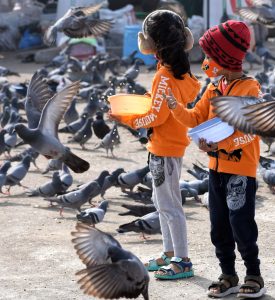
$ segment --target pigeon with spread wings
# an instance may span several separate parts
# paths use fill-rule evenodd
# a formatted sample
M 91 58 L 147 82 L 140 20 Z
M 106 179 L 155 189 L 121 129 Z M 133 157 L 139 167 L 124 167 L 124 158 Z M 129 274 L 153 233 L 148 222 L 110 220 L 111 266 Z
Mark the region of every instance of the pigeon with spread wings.
M 117 299 L 121 297 L 130 298 L 137 298 L 141 293 L 145 300 L 149 300 L 148 290 L 149 280 L 149 276 L 147 271 L 139 258 L 129 251 L 124 250 L 116 239 L 110 235 L 85 224 L 78 223 L 76 226 L 76 231 L 71 233 L 75 237 L 72 241 L 79 257 L 87 268 L 75 273 L 82 276 L 78 282 L 85 294 L 100 298 L 111 299 Z
M 59 140 L 57 132 L 58 126 L 65 112 L 79 88 L 79 82 L 74 82 L 66 87 L 61 91 L 48 100 L 42 111 L 38 126 L 35 128 L 29 128 L 22 124 L 15 124 L 15 130 L 17 133 L 24 141 L 32 146 L 34 150 L 50 159 L 59 159 L 75 172 L 80 173 L 87 171 L 89 168 L 89 163 L 72 153 L 69 148 L 64 146 Z M 28 94 L 32 94 L 31 90 Z
M 219 96 L 212 99 L 211 98 L 211 102 L 214 107 L 214 112 L 224 121 L 235 127 L 237 129 L 245 133 L 253 133 L 258 135 L 263 136 L 275 137 L 275 100 L 266 101 L 266 100 L 260 98 L 250 97 Z
M 93 15 L 95 13 L 101 8 L 104 3 L 96 5 L 88 7 L 74 7 L 69 9 L 63 17 L 56 21 L 54 25 L 49 27 L 45 34 L 44 39 L 45 44 L 50 46 L 54 44 L 56 40 L 58 32 L 62 32 L 66 35 L 71 38 L 79 38 L 86 37 L 91 35 L 96 36 L 100 36 L 108 32 L 111 27 L 113 23 L 111 20 L 107 20 L 95 19 Z

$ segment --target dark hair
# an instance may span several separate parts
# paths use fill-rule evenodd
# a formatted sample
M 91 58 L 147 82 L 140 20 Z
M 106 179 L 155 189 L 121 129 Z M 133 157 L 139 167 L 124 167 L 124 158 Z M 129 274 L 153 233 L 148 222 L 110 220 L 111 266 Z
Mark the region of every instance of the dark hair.
M 150 14 L 144 23 L 143 28 L 145 35 L 149 35 L 152 39 L 155 45 L 156 49 L 156 55 L 160 60 L 162 64 L 167 64 L 172 72 L 174 77 L 178 79 L 183 79 L 182 75 L 189 72 L 190 74 L 190 64 L 188 58 L 188 54 L 184 50 L 186 43 L 186 34 L 184 29 L 185 27 L 184 23 L 181 17 L 175 13 L 171 11 L 167 10 L 158 10 Z

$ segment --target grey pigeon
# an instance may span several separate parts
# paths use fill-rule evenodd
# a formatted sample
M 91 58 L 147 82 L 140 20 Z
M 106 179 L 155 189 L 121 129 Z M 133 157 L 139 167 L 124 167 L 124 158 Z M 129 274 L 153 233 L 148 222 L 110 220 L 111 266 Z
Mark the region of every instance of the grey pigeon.
M 83 151 L 85 148 L 86 150 L 85 145 L 90 138 L 91 138 L 93 133 L 92 129 L 91 125 L 92 126 L 93 119 L 92 118 L 88 118 L 83 126 L 70 138 L 69 137 L 68 143 L 70 143 L 74 142 L 79 143 Z
M 5 137 L 4 137 L 7 132 L 5 131 L 7 130 L 2 129 L 0 132 L 0 155 L 4 153 L 6 149 L 5 142 Z
M 261 139 L 265 145 L 266 144 L 268 147 L 268 149 L 264 152 L 269 152 L 273 143 L 275 142 L 275 136 L 274 138 L 270 137 L 261 137 Z
M 54 44 L 56 40 L 58 32 L 62 32 L 69 37 L 74 38 L 80 38 L 92 35 L 97 36 L 103 35 L 108 32 L 112 25 L 112 23 L 110 20 L 94 19 L 93 14 L 97 12 L 101 8 L 102 4 L 92 6 L 88 7 L 73 7 L 69 9 L 63 17 L 56 21 L 54 25 L 49 27 L 45 34 L 44 39 L 45 44 L 50 46 Z
M 119 186 L 118 183 L 118 177 L 120 174 L 125 172 L 126 171 L 122 168 L 118 168 L 110 174 L 107 175 L 104 179 L 104 180 L 101 191 L 101 197 L 104 197 L 106 190 L 113 186 Z
M 54 172 L 51 180 L 45 183 L 37 188 L 26 192 L 27 196 L 29 197 L 38 196 L 47 197 L 51 197 L 55 195 L 61 191 L 61 183 L 62 185 L 58 172 Z
M 144 64 L 140 59 L 136 59 L 133 66 L 132 66 L 125 72 L 124 76 L 126 77 L 127 81 L 132 82 L 134 82 L 137 77 L 138 77 L 140 70 L 139 66 L 142 64 Z
M 0 170 L 0 193 L 4 194 L 3 190 L 2 192 L 2 187 L 3 187 L 6 181 L 6 177 L 8 170 L 11 166 L 11 165 L 10 161 L 6 161 L 1 165 Z
M 65 207 L 78 210 L 80 212 L 81 212 L 80 207 L 84 204 L 90 200 L 90 199 L 93 195 L 93 193 L 97 193 L 99 189 L 99 187 L 98 183 L 93 181 L 88 185 L 86 186 L 81 189 L 69 192 L 65 194 L 57 196 L 58 197 L 48 197 L 43 199 L 51 202 L 55 202 L 60 205 L 60 216 L 62 216 L 63 208 Z
M 77 120 L 67 125 L 66 126 L 59 129 L 58 132 L 63 133 L 73 133 L 73 134 L 80 130 L 85 123 L 88 116 L 86 114 L 82 114 Z
M 59 170 L 62 168 L 62 164 L 63 164 L 61 160 L 59 159 L 51 159 L 47 161 L 49 162 L 48 163 L 45 169 L 42 173 L 42 174 L 46 174 L 50 171 L 54 171 Z
M 209 176 L 209 171 L 201 167 L 194 163 L 193 164 L 193 168 L 192 170 L 188 169 L 187 172 L 192 175 L 197 179 L 199 180 L 203 180 L 204 178 L 208 178 Z
M 275 194 L 275 169 L 266 169 L 262 168 L 260 172 L 264 181 L 268 186 L 272 193 Z
M 77 220 L 88 224 L 93 226 L 98 223 L 102 222 L 106 213 L 109 202 L 105 200 L 106 201 L 102 201 L 98 207 L 93 207 L 86 209 L 78 214 L 77 215 Z
M 152 204 L 146 205 L 138 205 L 126 204 L 122 204 L 121 206 L 127 209 L 128 209 L 128 211 L 121 213 L 118 214 L 121 216 L 125 216 L 129 215 L 137 217 L 141 217 L 149 213 L 156 211 L 156 207 Z
M 151 172 L 148 172 L 143 178 L 141 183 L 150 189 L 152 189 L 152 176 Z
M 70 105 L 64 115 L 64 120 L 67 125 L 74 122 L 74 121 L 78 120 L 79 116 L 79 115 L 76 109 L 76 97 L 74 97 Z
M 188 189 L 195 190 L 196 190 L 198 195 L 202 195 L 206 192 L 208 192 L 208 187 L 209 179 L 208 177 L 201 180 L 196 180 L 188 181 L 180 180 L 180 189 L 184 188 L 188 190 Z
M 259 161 L 261 166 L 262 167 L 266 169 L 275 169 L 275 160 L 261 156 L 260 157 Z
M 11 186 L 13 186 L 18 185 L 24 187 L 21 185 L 21 181 L 23 180 L 27 173 L 29 169 L 31 160 L 31 157 L 27 155 L 23 159 L 20 163 L 14 166 L 9 169 L 7 175 L 6 180 L 4 185 L 7 186 L 8 186 L 8 193 L 10 190 Z
M 122 192 L 126 190 L 124 189 L 129 189 L 131 192 L 135 186 L 141 183 L 144 177 L 150 170 L 148 164 L 146 167 L 129 172 L 123 173 L 118 176 L 118 184 L 121 188 Z
M 275 100 L 269 101 L 262 99 L 254 97 L 244 97 L 224 96 L 220 96 L 211 99 L 211 102 L 214 107 L 214 112 L 224 121 L 228 123 L 237 129 L 245 133 L 254 133 L 261 136 L 271 137 L 275 137 Z
M 35 151 L 32 147 L 30 147 L 26 149 L 22 151 L 22 152 L 15 155 L 9 158 L 9 159 L 11 162 L 20 161 L 27 155 L 31 156 L 31 161 L 38 170 L 38 168 L 36 164 L 36 159 L 38 158 L 39 154 L 39 153 Z
M 9 132 L 7 132 L 4 136 L 5 150 L 8 154 L 9 156 L 10 154 L 10 152 L 13 147 L 15 147 L 17 140 L 17 133 L 12 129 L 10 129 Z
M 72 241 L 79 257 L 86 266 L 86 268 L 76 273 L 81 276 L 79 283 L 84 293 L 93 297 L 109 299 L 128 298 L 136 298 L 141 294 L 145 300 L 149 300 L 148 288 L 149 282 L 149 277 L 148 272 L 141 261 L 132 253 L 123 249 L 117 240 L 110 235 L 105 233 L 86 224 L 78 223 L 76 226 L 76 231 L 71 233 L 74 237 Z
M 131 231 L 135 232 L 140 233 L 144 236 L 144 234 L 150 234 L 148 235 L 154 234 L 161 233 L 159 217 L 159 213 L 156 211 L 145 215 L 144 216 L 129 223 L 124 224 L 120 225 L 118 229 L 116 230 L 120 233 L 131 232 Z
M 68 166 L 67 168 L 66 164 L 63 164 L 62 168 L 63 169 L 59 171 L 59 176 L 61 183 L 61 191 L 57 193 L 62 193 L 66 192 L 68 188 L 72 185 L 73 181 L 73 178 L 70 172 Z
M 0 66 L 0 77 L 5 76 L 16 76 L 20 77 L 20 75 L 16 72 L 11 71 L 7 68 L 2 66 Z
M 75 82 L 66 87 L 49 100 L 43 109 L 38 127 L 34 129 L 30 129 L 22 124 L 15 125 L 15 129 L 18 135 L 26 142 L 32 146 L 35 150 L 49 159 L 56 158 L 61 160 L 76 173 L 81 173 L 87 171 L 89 168 L 89 163 L 72 153 L 68 147 L 66 147 L 59 141 L 57 131 L 58 126 L 63 116 L 65 111 L 72 100 L 72 98 L 76 93 L 79 87 L 79 82 Z
M 107 134 L 105 136 L 102 140 L 101 143 L 94 149 L 103 148 L 106 150 L 107 157 L 110 150 L 113 157 L 114 157 L 113 150 L 115 145 L 118 145 L 120 142 L 120 138 L 117 127 L 117 124 L 114 124 L 114 125 L 110 132 Z

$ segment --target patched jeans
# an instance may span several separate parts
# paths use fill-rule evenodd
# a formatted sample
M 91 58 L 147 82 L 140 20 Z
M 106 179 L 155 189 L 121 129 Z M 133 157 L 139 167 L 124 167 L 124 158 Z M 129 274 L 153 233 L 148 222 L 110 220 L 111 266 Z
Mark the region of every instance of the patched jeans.
M 163 244 L 163 252 L 174 251 L 174 256 L 181 257 L 188 257 L 186 221 L 182 206 L 182 202 L 179 183 L 182 166 L 182 158 L 172 157 L 161 157 L 150 154 L 149 167 L 152 175 L 153 183 L 153 193 L 152 198 L 156 208 L 159 213 Z
M 256 182 L 255 178 L 216 172 L 210 169 L 209 184 L 209 206 L 211 226 L 211 240 L 216 249 L 216 255 L 220 262 L 220 266 L 224 274 L 235 275 L 235 242 L 244 262 L 247 275 L 260 275 L 260 261 L 258 258 L 258 249 L 257 242 L 258 232 L 257 225 L 255 221 L 255 208 Z

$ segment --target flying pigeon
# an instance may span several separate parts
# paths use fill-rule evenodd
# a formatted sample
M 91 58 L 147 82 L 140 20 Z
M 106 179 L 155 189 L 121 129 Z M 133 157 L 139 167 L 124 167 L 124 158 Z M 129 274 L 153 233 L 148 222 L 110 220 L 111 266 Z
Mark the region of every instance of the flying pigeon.
M 68 147 L 66 147 L 59 141 L 57 131 L 58 126 L 63 116 L 65 111 L 72 100 L 73 97 L 76 93 L 79 87 L 79 82 L 74 82 L 66 87 L 50 99 L 43 108 L 39 123 L 37 128 L 31 129 L 22 124 L 15 125 L 15 131 L 25 142 L 29 144 L 39 153 L 50 159 L 54 158 L 62 160 L 67 166 L 77 173 L 81 173 L 87 171 L 89 168 L 89 163 L 72 153 Z
M 108 32 L 112 25 L 112 21 L 108 20 L 95 19 L 93 15 L 95 13 L 101 8 L 102 4 L 92 6 L 88 7 L 73 7 L 69 9 L 63 17 L 56 21 L 54 25 L 49 27 L 45 34 L 44 39 L 45 44 L 50 46 L 54 44 L 56 40 L 58 32 L 62 32 L 66 35 L 71 38 L 79 38 L 86 37 L 91 35 L 96 36 L 100 36 Z
M 72 241 L 79 257 L 87 267 L 75 274 L 82 276 L 78 282 L 85 294 L 95 297 L 109 299 L 117 299 L 122 297 L 129 298 L 136 298 L 141 294 L 145 300 L 149 300 L 148 290 L 149 280 L 149 275 L 142 262 L 132 253 L 123 249 L 117 240 L 110 235 L 105 233 L 86 224 L 78 223 L 76 226 L 76 231 L 71 233 L 74 237 Z
M 247 97 L 225 96 L 220 96 L 211 99 L 211 102 L 214 107 L 214 112 L 224 121 L 228 123 L 237 129 L 245 133 L 253 133 L 261 136 L 268 137 L 275 137 L 275 100 L 267 101 L 263 99 L 254 97 Z

